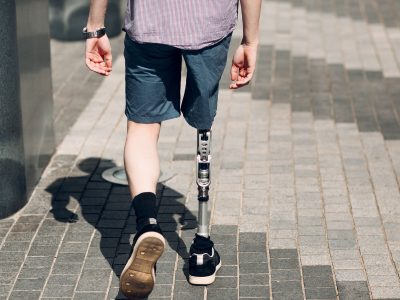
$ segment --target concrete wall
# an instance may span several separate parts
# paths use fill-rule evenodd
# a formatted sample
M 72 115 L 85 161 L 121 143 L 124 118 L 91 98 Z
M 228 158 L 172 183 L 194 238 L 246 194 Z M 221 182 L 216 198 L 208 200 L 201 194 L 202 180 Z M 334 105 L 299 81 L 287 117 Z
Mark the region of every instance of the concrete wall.
M 0 77 L 0 136 L 0 218 L 8 216 L 16 211 L 25 204 L 35 185 L 54 151 L 53 114 L 53 109 L 51 78 L 48 9 L 48 0 L 18 0 L 14 1 L 0 0 L 0 36 L 6 36 L 5 43 L 0 44 L 0 60 L 7 60 L 6 69 L 1 68 Z M 6 194 L 2 188 L 6 188 Z

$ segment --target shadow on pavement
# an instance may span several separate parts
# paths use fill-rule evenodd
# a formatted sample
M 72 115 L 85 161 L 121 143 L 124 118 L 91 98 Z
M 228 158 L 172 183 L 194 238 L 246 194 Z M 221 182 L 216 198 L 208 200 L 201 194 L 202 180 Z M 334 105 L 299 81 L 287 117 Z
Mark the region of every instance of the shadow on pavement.
M 70 223 L 66 233 L 67 241 L 81 244 L 85 240 L 89 249 L 70 249 L 72 253 L 86 253 L 84 268 L 94 268 L 89 264 L 106 260 L 111 267 L 115 275 L 110 287 L 119 288 L 117 280 L 128 258 L 135 229 L 135 222 L 136 218 L 131 203 L 128 187 L 108 183 L 101 178 L 102 171 L 111 167 L 115 166 L 115 162 L 94 157 L 85 159 L 79 162 L 76 169 L 80 172 L 79 176 L 64 178 L 59 178 L 46 188 L 46 191 L 52 194 L 51 209 L 54 219 L 59 222 Z M 157 188 L 158 208 L 158 218 L 165 237 L 169 245 L 157 265 L 157 275 L 173 276 L 177 252 L 184 261 L 183 270 L 187 278 L 187 267 L 188 249 L 183 240 L 178 233 L 180 229 L 190 231 L 198 227 L 195 216 L 185 207 L 185 196 L 163 184 L 158 184 Z M 106 264 L 100 264 L 98 268 L 109 269 Z M 123 297 L 120 291 L 116 299 Z M 93 229 L 96 230 L 93 236 Z

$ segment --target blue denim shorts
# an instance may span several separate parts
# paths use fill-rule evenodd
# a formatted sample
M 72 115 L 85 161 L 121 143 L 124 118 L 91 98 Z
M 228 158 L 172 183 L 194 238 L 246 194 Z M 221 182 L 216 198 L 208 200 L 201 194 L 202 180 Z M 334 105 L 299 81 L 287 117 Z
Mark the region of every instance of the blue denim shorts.
M 232 32 L 218 43 L 206 48 L 198 50 L 184 50 L 168 45 L 152 43 L 140 43 L 133 41 L 126 33 L 124 43 L 126 94 L 126 104 L 125 113 L 128 119 L 138 123 L 154 123 L 178 117 L 182 113 L 188 124 L 197 129 L 210 129 L 216 114 L 219 82 L 226 64 L 228 50 L 232 34 Z M 182 103 L 180 103 L 180 91 L 182 56 L 187 67 L 186 85 Z

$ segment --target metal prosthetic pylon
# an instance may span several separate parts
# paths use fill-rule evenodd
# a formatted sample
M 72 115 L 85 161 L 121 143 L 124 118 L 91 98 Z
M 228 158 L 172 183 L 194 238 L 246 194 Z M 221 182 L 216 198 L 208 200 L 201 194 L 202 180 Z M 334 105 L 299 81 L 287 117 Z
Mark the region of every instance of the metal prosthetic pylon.
M 209 237 L 209 229 L 208 206 L 209 195 L 210 177 L 210 165 L 211 157 L 210 153 L 211 143 L 211 130 L 198 130 L 197 135 L 197 148 L 196 169 L 196 173 L 198 189 L 198 199 L 199 203 L 198 212 L 198 230 L 197 234 L 205 237 Z

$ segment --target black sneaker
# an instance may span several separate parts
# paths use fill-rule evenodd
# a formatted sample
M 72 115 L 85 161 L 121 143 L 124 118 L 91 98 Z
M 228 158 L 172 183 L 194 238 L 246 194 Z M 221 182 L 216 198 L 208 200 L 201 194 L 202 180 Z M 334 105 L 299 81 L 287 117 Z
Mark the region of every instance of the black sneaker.
M 162 254 L 165 247 L 165 241 L 160 227 L 155 219 L 149 219 L 148 224 L 143 227 L 135 236 L 133 242 L 133 246 L 127 263 L 120 276 L 120 288 L 123 294 L 129 299 L 138 299 L 147 297 L 150 294 L 154 287 L 155 281 L 155 264 Z
M 206 238 L 196 234 L 196 236 L 190 248 L 189 269 L 189 282 L 194 285 L 207 285 L 212 284 L 215 280 L 216 274 L 222 265 L 220 257 L 218 253 L 214 248 L 214 244 L 210 239 L 210 237 Z

